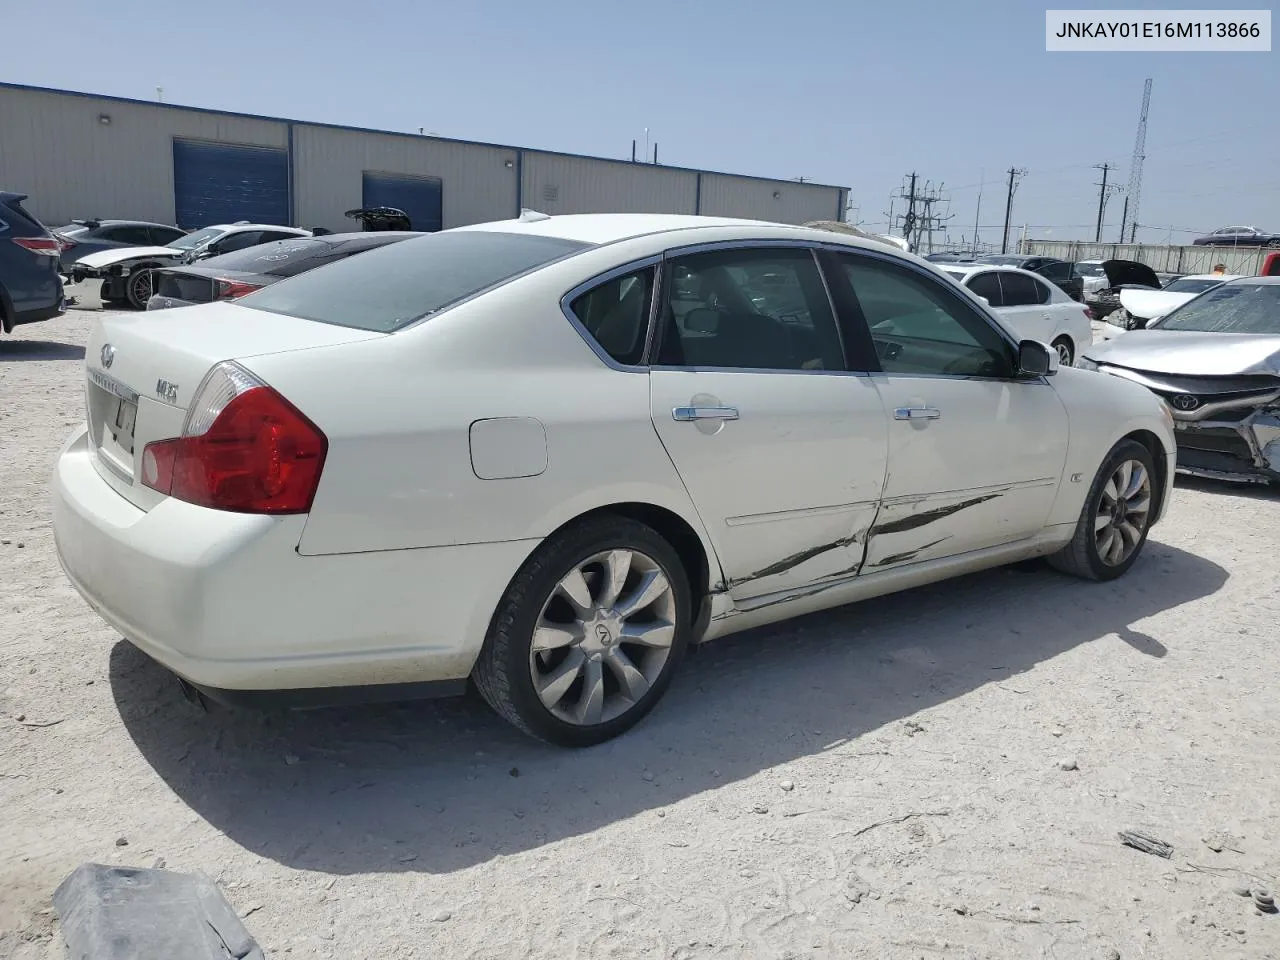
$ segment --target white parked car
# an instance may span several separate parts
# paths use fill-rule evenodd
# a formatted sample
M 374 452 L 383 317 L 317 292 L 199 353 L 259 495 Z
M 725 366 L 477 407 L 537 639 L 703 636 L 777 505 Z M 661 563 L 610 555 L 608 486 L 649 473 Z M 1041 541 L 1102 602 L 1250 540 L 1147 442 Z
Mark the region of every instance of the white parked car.
M 416 237 L 297 276 L 232 302 L 98 320 L 87 345 L 87 422 L 64 445 L 52 481 L 56 546 L 70 580 L 104 618 L 143 651 L 213 699 L 325 704 L 356 693 L 367 699 L 460 692 L 470 677 L 500 714 L 530 733 L 563 745 L 589 745 L 620 733 L 654 707 L 690 644 L 840 604 L 1039 555 L 1082 577 L 1109 581 L 1132 566 L 1170 497 L 1175 445 L 1165 405 L 1137 383 L 1057 366 L 1057 354 L 1036 341 L 1019 342 L 980 302 L 924 261 L 874 242 L 781 225 L 677 215 L 531 216 Z
M 1033 339 L 1052 346 L 1057 351 L 1061 365 L 1071 366 L 1084 348 L 1092 342 L 1091 315 L 1086 307 L 1074 300 L 1057 286 L 1034 273 L 1014 267 L 976 263 L 964 264 L 945 263 L 939 265 L 947 274 L 987 302 L 994 312 L 1021 338 Z
M 182 236 L 163 246 L 120 247 L 89 254 L 79 259 L 71 269 L 70 279 L 76 283 L 89 279 L 101 279 L 100 296 L 105 304 L 126 303 L 136 309 L 144 309 L 153 293 L 153 269 L 183 264 L 248 248 L 263 243 L 313 235 L 309 229 L 243 222 L 212 225 Z

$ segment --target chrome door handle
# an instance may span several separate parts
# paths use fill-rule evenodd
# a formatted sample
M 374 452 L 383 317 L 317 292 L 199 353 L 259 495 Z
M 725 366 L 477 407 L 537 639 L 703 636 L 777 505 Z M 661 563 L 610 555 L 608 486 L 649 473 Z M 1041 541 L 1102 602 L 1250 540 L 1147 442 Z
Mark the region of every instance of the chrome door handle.
M 939 419 L 941 415 L 939 409 L 928 407 L 907 407 L 894 409 L 894 419 L 899 420 L 913 421 L 916 420 L 930 420 Z
M 700 407 L 689 406 L 673 408 L 672 413 L 674 421 L 685 422 L 701 420 L 736 420 L 740 417 L 737 408 L 728 406 L 716 406 Z

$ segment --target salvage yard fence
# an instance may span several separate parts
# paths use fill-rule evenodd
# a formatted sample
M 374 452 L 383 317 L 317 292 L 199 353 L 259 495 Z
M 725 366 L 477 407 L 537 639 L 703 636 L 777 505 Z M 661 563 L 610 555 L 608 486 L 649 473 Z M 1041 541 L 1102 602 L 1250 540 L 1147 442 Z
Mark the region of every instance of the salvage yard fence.
M 1027 240 L 1022 243 L 1022 254 L 1051 257 L 1067 261 L 1122 259 L 1144 263 L 1160 274 L 1208 274 L 1217 263 L 1225 265 L 1227 274 L 1255 276 L 1260 274 L 1266 256 L 1277 251 L 1269 248 L 1216 246 L 1125 244 L 1066 241 Z

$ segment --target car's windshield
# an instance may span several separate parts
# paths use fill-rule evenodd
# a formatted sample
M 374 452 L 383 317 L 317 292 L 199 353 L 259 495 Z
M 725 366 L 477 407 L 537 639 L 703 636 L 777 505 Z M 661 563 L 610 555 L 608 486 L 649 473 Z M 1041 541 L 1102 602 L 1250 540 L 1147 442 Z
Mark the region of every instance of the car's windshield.
M 1181 278 L 1172 281 L 1163 288 L 1165 291 L 1183 293 L 1199 293 L 1210 289 L 1222 283 L 1219 279 L 1203 279 Z
M 1079 262 L 1074 265 L 1075 274 L 1081 277 L 1086 277 L 1105 278 L 1105 272 L 1102 267 L 1100 262 Z
M 1159 329 L 1188 332 L 1212 332 L 1250 334 L 1280 334 L 1280 284 L 1248 283 L 1225 283 L 1199 296 L 1169 314 L 1158 323 Z
M 443 231 L 386 246 L 280 282 L 237 301 L 240 306 L 353 328 L 388 333 L 499 283 L 590 246 L 584 243 L 560 238 L 482 230 Z
M 217 228 L 207 227 L 171 241 L 167 246 L 182 250 L 190 250 L 220 235 L 226 231 Z

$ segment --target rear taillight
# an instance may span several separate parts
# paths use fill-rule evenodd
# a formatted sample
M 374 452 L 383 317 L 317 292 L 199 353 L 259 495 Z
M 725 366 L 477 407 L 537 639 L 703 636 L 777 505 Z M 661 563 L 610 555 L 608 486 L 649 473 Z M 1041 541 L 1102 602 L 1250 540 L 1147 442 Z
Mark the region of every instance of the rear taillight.
M 76 241 L 59 234 L 55 234 L 54 238 L 59 247 L 60 252 L 65 252 L 71 249 L 77 245 Z
M 60 255 L 61 249 L 59 242 L 52 237 L 14 237 L 13 242 L 33 253 L 56 257 Z
M 260 289 L 261 285 L 247 282 L 223 279 L 216 279 L 215 284 L 215 299 L 233 299 L 241 297 Z
M 1096 319 L 1096 315 L 1093 309 L 1088 307 L 1084 307 L 1084 312 L 1086 319 L 1092 321 Z
M 327 439 L 318 428 L 282 396 L 236 363 L 222 362 L 212 369 L 198 388 L 189 408 L 181 437 L 148 443 L 142 454 L 142 484 L 174 498 L 205 507 L 243 513 L 287 514 L 308 512 L 316 492 L 327 450 Z

